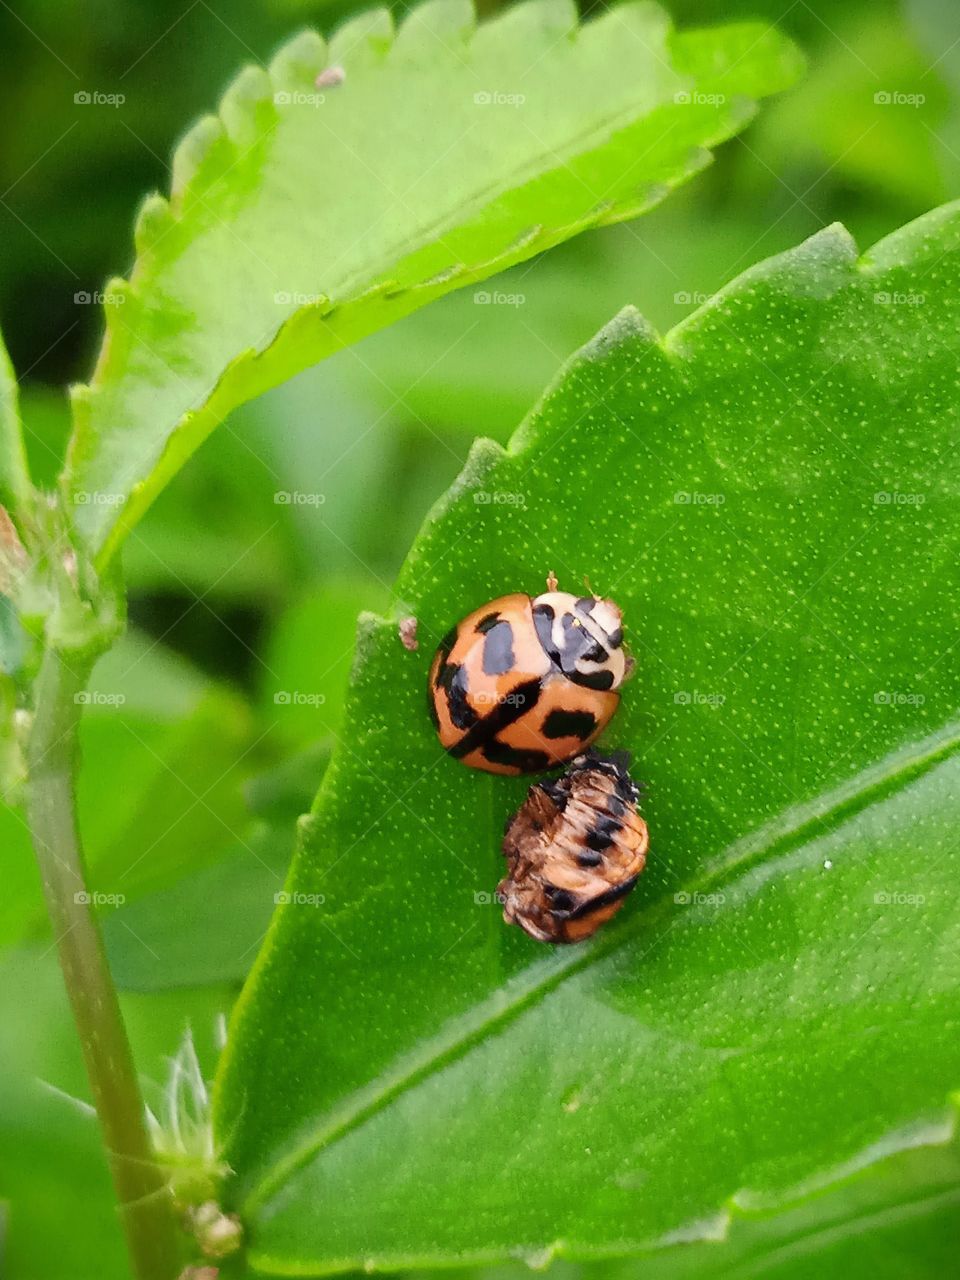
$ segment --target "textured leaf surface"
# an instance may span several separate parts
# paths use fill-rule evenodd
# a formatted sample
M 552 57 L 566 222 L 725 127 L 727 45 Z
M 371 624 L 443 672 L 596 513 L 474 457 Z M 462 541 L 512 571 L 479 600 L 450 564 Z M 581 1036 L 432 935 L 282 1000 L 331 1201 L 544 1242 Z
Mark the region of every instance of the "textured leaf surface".
M 955 1140 L 931 1153 L 930 1148 L 914 1148 L 880 1160 L 844 1179 L 839 1185 L 772 1212 L 735 1206 L 716 1223 L 717 1236 L 647 1255 L 640 1262 L 632 1258 L 585 1263 L 557 1261 L 549 1268 L 550 1280 L 652 1280 L 809 1280 L 813 1274 L 823 1280 L 939 1280 L 951 1273 L 960 1239 L 960 1153 Z M 530 1280 L 530 1267 L 517 1263 L 459 1273 L 467 1280 Z
M 629 217 L 649 207 L 708 160 L 705 149 L 731 135 L 752 115 L 754 98 L 787 86 L 800 69 L 797 51 L 773 31 L 755 23 L 676 35 L 656 6 L 629 2 L 578 29 L 574 7 L 559 0 L 534 0 L 477 29 L 469 4 L 437 0 L 414 11 L 396 35 L 385 10 L 349 22 L 328 45 L 308 32 L 281 50 L 267 70 L 248 68 L 227 91 L 217 115 L 200 120 L 175 152 L 171 198 L 151 197 L 141 211 L 136 229 L 137 259 L 129 282 L 113 281 L 107 289 L 107 334 L 93 382 L 75 393 L 76 432 L 64 482 L 80 535 L 105 556 L 217 422 L 236 405 L 436 296 L 540 251 L 586 227 Z M 329 67 L 343 69 L 343 82 L 317 89 L 316 75 Z
M 895 234 L 858 261 L 849 236 L 836 226 L 744 275 L 662 341 L 627 310 L 573 360 L 506 451 L 484 441 L 417 541 L 397 585 L 399 607 L 420 617 L 421 650 L 407 653 L 390 622 L 366 621 L 343 731 L 271 933 L 240 1005 L 218 1090 L 218 1124 L 236 1174 L 231 1195 L 248 1222 L 252 1263 L 281 1274 L 503 1258 L 613 1255 L 723 1230 L 730 1206 L 777 1209 L 903 1148 L 938 1148 L 953 1131 L 948 1097 L 960 1074 L 960 913 L 955 892 L 960 791 L 957 710 L 957 359 L 960 348 L 960 206 L 948 206 Z M 507 590 L 537 591 L 548 568 L 572 586 L 583 576 L 620 601 L 639 666 L 605 742 L 633 750 L 653 837 L 650 866 L 620 919 L 586 946 L 551 952 L 504 925 L 490 896 L 500 874 L 499 835 L 525 784 L 471 773 L 439 752 L 423 704 L 432 644 L 466 611 Z

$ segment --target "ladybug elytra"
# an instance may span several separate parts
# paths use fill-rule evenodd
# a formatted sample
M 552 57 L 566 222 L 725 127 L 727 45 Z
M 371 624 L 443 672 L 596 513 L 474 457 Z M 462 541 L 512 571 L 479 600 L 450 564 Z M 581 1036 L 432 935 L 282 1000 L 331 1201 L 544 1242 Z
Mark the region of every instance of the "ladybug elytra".
M 428 689 L 430 714 L 442 744 L 449 754 L 473 767 L 503 775 L 545 771 L 576 756 L 599 735 L 620 703 L 619 687 L 632 666 L 623 648 L 621 610 L 611 600 L 559 591 L 551 573 L 547 592 L 534 598 L 522 593 L 507 594 L 471 612 L 443 639 L 431 664 Z

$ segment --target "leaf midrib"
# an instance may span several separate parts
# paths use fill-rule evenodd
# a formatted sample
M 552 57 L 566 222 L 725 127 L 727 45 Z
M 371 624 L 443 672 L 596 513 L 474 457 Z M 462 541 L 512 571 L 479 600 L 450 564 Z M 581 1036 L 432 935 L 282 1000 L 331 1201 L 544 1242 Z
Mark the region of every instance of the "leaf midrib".
M 382 1111 L 397 1097 L 445 1067 L 558 986 L 566 977 L 581 971 L 619 949 L 635 935 L 677 909 L 673 894 L 656 900 L 617 927 L 579 949 L 549 956 L 533 964 L 473 1008 L 452 1020 L 446 1044 L 440 1033 L 427 1044 L 440 1046 L 412 1064 L 408 1053 L 393 1070 L 364 1086 L 328 1114 L 327 1123 L 314 1129 L 309 1139 L 280 1159 L 243 1200 L 242 1211 L 247 1216 L 264 1202 L 313 1157 Z M 822 837 L 862 811 L 935 768 L 960 749 L 960 722 L 954 722 L 920 742 L 901 749 L 866 769 L 819 800 L 815 798 L 791 810 L 730 846 L 682 887 L 688 894 L 713 891 L 731 875 L 742 875 L 758 863 L 785 855 L 815 834 Z

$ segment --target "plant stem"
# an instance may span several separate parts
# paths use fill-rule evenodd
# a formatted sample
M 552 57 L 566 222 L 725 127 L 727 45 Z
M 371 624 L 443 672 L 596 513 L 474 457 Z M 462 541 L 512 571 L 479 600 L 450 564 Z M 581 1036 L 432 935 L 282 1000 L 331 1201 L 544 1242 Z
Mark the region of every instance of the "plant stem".
M 83 702 L 79 699 L 92 665 L 92 658 L 68 658 L 51 648 L 44 658 L 37 685 L 36 713 L 27 751 L 29 824 L 42 876 L 49 914 L 107 1152 L 134 1274 L 137 1280 L 172 1280 L 178 1273 L 180 1248 L 172 1202 L 162 1174 L 153 1157 L 145 1127 L 144 1108 L 117 995 L 107 964 L 103 940 L 87 885 L 76 815 L 75 780 L 79 752 L 77 732 Z

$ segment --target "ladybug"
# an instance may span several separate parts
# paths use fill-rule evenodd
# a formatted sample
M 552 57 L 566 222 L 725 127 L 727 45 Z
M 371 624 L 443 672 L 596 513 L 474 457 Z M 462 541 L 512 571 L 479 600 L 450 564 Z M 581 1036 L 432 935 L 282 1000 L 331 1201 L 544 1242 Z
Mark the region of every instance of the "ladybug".
M 619 687 L 633 665 L 624 650 L 620 608 L 612 601 L 593 595 L 578 596 L 557 590 L 556 577 L 549 575 L 547 592 L 534 598 L 522 593 L 507 594 L 471 612 L 442 640 L 430 668 L 427 704 L 440 741 L 449 754 L 470 766 L 495 773 L 512 775 L 544 771 L 571 759 L 600 734 L 620 703 Z
M 629 774 L 629 755 L 621 751 L 606 758 L 590 751 L 578 757 L 558 780 L 534 783 L 520 809 L 508 823 L 502 846 L 510 870 L 496 890 L 506 922 L 518 924 L 533 939 L 554 943 L 575 943 L 587 939 L 619 910 L 644 868 L 648 846 L 648 829 L 637 808 L 639 790 Z

